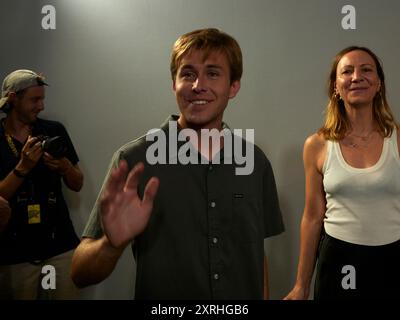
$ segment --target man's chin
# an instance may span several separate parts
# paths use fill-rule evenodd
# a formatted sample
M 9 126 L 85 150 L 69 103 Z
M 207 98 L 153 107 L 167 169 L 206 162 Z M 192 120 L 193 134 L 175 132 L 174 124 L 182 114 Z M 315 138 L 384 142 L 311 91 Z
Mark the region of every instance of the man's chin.
M 38 117 L 36 116 L 32 116 L 29 120 L 28 118 L 28 123 L 31 124 L 35 123 L 37 121 Z
M 194 118 L 187 119 L 186 123 L 188 128 L 194 129 L 197 130 L 205 128 L 210 129 L 217 128 L 217 130 L 220 126 L 222 124 L 218 121 L 214 119 L 201 118 L 197 117 L 192 117 Z

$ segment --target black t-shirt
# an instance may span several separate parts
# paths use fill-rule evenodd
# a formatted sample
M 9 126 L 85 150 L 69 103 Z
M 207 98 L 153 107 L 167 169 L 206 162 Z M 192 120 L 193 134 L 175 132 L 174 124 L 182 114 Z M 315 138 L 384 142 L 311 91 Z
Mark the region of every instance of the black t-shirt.
M 61 175 L 49 169 L 41 158 L 38 163 L 25 179 L 14 195 L 9 200 L 12 211 L 11 218 L 5 230 L 0 236 L 0 264 L 11 264 L 41 260 L 66 252 L 76 247 L 79 241 L 70 218 L 68 208 L 62 193 Z M 32 136 L 44 135 L 49 137 L 60 136 L 66 147 L 65 156 L 74 166 L 79 160 L 67 131 L 61 123 L 38 118 L 32 129 Z M 4 179 L 16 166 L 19 160 L 12 150 L 4 134 L 3 126 L 0 126 L 0 180 Z M 28 211 L 32 214 L 36 209 L 40 209 L 40 223 L 37 217 L 29 222 Z M 17 139 L 12 140 L 20 155 L 23 145 Z

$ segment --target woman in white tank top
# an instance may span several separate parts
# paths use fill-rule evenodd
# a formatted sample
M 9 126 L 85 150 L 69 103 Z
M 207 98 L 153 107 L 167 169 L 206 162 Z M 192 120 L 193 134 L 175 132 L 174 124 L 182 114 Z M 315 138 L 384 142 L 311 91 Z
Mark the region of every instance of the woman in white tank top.
M 400 136 L 386 97 L 385 79 L 382 67 L 376 55 L 368 48 L 352 46 L 344 49 L 335 57 L 330 73 L 328 93 L 330 100 L 327 107 L 325 124 L 318 132 L 306 139 L 303 156 L 306 179 L 305 207 L 301 224 L 301 241 L 296 283 L 294 287 L 285 299 L 308 299 L 312 276 L 318 259 L 314 295 L 314 299 L 349 299 L 400 298 L 397 292 L 400 287 L 400 164 L 398 142 Z

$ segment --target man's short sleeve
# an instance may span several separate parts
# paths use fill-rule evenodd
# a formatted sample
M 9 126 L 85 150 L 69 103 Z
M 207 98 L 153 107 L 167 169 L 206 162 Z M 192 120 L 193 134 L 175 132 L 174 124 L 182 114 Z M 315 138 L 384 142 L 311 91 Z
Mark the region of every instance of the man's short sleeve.
M 60 123 L 60 134 L 62 137 L 66 146 L 66 155 L 64 156 L 70 160 L 73 165 L 76 165 L 79 161 L 79 160 L 78 156 L 74 147 L 71 139 L 67 131 L 64 126 Z
M 83 232 L 82 237 L 86 237 L 98 239 L 98 238 L 102 237 L 103 233 L 103 229 L 101 224 L 100 211 L 100 198 L 106 185 L 107 185 L 108 179 L 112 170 L 117 167 L 121 158 L 121 153 L 119 149 L 114 155 L 109 166 L 108 171 L 104 180 L 96 201 L 90 215 L 87 223 Z

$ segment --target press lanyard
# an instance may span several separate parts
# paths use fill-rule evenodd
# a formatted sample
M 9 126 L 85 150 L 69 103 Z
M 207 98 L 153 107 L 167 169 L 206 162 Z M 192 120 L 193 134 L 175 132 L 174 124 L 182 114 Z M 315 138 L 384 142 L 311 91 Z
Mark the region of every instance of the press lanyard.
M 12 135 L 6 134 L 5 133 L 6 139 L 10 148 L 15 156 L 15 157 L 19 159 L 20 155 L 17 149 L 16 148 L 16 147 L 11 136 Z
M 17 159 L 21 158 L 20 157 L 20 154 L 17 149 L 14 143 L 12 136 L 10 134 L 6 133 L 4 122 L 4 121 L 5 120 L 1 121 L 2 127 L 4 131 L 5 136 L 8 144 L 12 152 Z
M 20 202 L 27 201 L 26 205 L 27 213 L 27 222 L 29 225 L 40 224 L 41 222 L 41 208 L 40 204 L 35 201 L 34 196 L 35 190 L 32 179 L 27 178 L 26 181 L 28 190 L 25 198 L 18 195 L 17 198 L 17 203 Z M 12 152 L 18 160 L 20 156 L 20 152 L 17 149 L 14 143 L 12 136 L 6 132 L 5 128 L 4 121 L 0 121 L 8 144 Z

